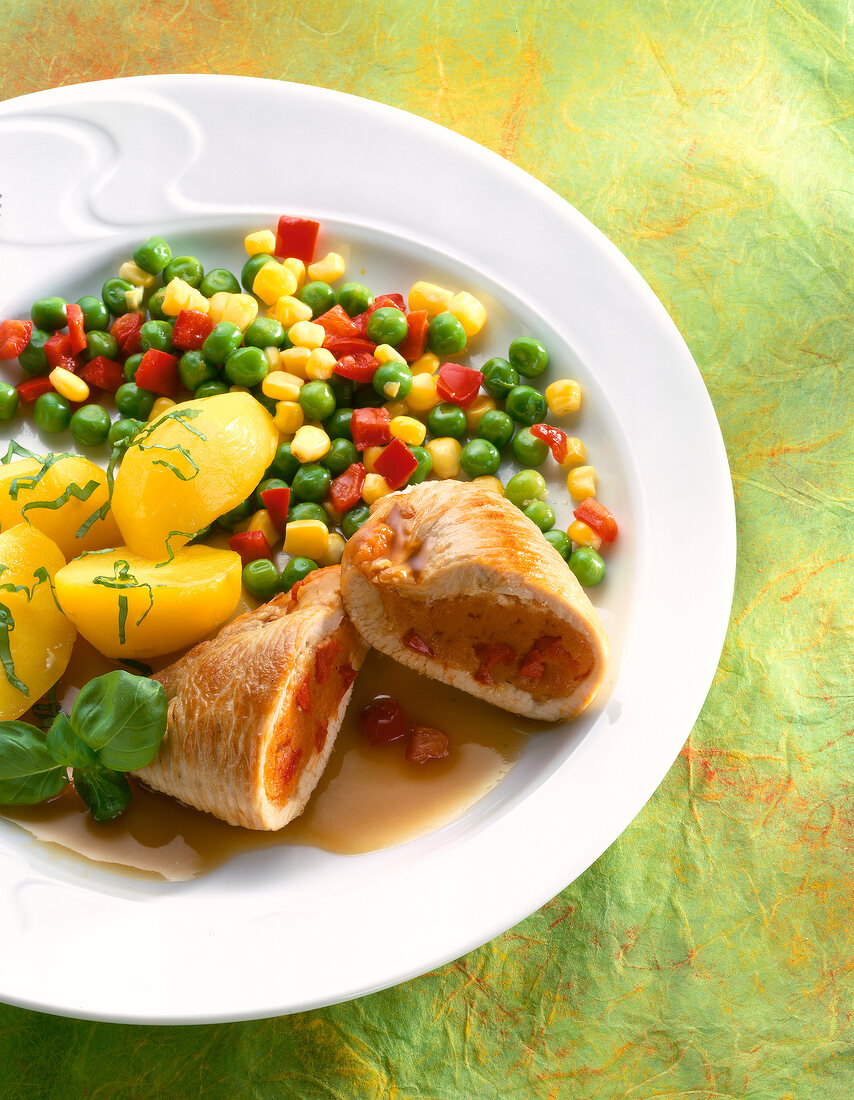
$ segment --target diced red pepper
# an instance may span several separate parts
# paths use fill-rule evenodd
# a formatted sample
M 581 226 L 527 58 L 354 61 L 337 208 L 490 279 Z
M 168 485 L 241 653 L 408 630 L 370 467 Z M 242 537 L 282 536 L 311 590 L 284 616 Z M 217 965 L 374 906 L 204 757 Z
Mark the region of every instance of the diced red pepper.
M 357 678 L 358 672 L 349 663 L 339 666 L 338 673 L 342 684 L 341 691 L 342 697 L 349 689 Z
M 361 451 L 370 446 L 385 446 L 391 441 L 390 424 L 390 413 L 384 408 L 363 408 L 354 410 L 350 422 L 352 438 L 357 450 Z
M 562 463 L 568 453 L 568 434 L 560 428 L 544 423 L 531 425 L 530 433 L 548 445 L 554 458 L 558 463 Z
M 144 319 L 141 313 L 128 313 L 119 316 L 113 323 L 109 331 L 117 341 L 121 355 L 126 358 L 139 352 L 141 348 L 140 337 L 140 332 Z
M 271 557 L 271 549 L 265 535 L 260 530 L 250 530 L 232 535 L 228 541 L 229 548 L 240 555 L 242 563 L 244 567 L 252 561 Z
M 339 358 L 333 369 L 333 373 L 358 382 L 370 382 L 379 364 L 378 360 L 369 352 L 364 351 L 353 354 L 347 354 Z
M 80 369 L 79 375 L 87 384 L 114 394 L 125 381 L 121 364 L 104 356 L 97 356 Z
M 29 343 L 33 327 L 32 321 L 18 320 L 5 320 L 0 323 L 0 360 L 15 359 L 22 353 Z
M 435 653 L 426 641 L 412 629 L 407 632 L 402 639 L 402 643 L 411 650 L 425 656 L 434 657 Z
M 377 745 L 402 739 L 410 734 L 410 725 L 399 702 L 392 698 L 381 698 L 363 709 L 359 716 L 360 724 L 370 744 Z
M 76 303 L 67 303 L 66 312 L 69 333 L 71 340 L 71 351 L 75 354 L 82 352 L 87 346 L 87 338 L 84 327 L 83 309 Z
M 383 476 L 393 491 L 400 488 L 418 468 L 418 461 L 410 449 L 398 438 L 394 438 L 377 457 L 374 463 L 375 472 Z
M 315 735 L 315 748 L 318 753 L 322 752 L 326 742 L 328 734 L 328 723 L 317 724 Z
M 412 763 L 421 764 L 429 760 L 446 758 L 449 754 L 449 737 L 443 730 L 433 727 L 414 725 L 406 748 L 405 755 L 406 760 Z
M 180 395 L 181 383 L 178 367 L 178 357 L 166 352 L 152 348 L 145 352 L 135 374 L 134 381 L 136 385 L 155 394 L 175 399 Z
M 297 705 L 305 714 L 311 711 L 310 673 L 306 673 L 303 678 L 297 691 L 296 698 Z
M 213 321 L 203 312 L 196 310 L 181 310 L 176 317 L 172 333 L 171 341 L 174 347 L 181 350 L 199 350 L 213 328 Z
M 17 384 L 16 389 L 19 395 L 20 401 L 24 404 L 31 404 L 35 402 L 39 396 L 45 393 L 52 392 L 54 388 L 48 377 L 44 376 L 40 376 L 27 379 Z
M 414 362 L 425 352 L 429 323 L 428 315 L 426 310 L 413 311 L 407 315 L 408 334 L 397 348 L 398 353 L 408 362 Z
M 349 316 L 341 306 L 337 304 L 328 311 L 314 319 L 314 323 L 323 327 L 327 337 L 350 337 L 359 335 L 359 327 Z
M 362 354 L 372 354 L 377 345 L 361 336 L 338 336 L 330 335 L 324 338 L 322 346 L 334 354 L 338 358 L 351 355 L 356 356 Z
M 538 679 L 542 678 L 545 668 L 543 659 L 541 654 L 535 647 L 521 659 L 519 666 L 519 672 L 521 676 L 530 679 Z
M 302 754 L 302 747 L 297 747 L 291 754 L 288 760 L 287 764 L 282 773 L 283 782 L 288 783 L 292 780 L 297 770 Z
M 309 219 L 284 215 L 278 219 L 276 238 L 275 255 L 284 258 L 293 257 L 301 260 L 306 264 L 313 262 L 319 228 L 319 222 Z
M 360 501 L 366 475 L 366 471 L 363 463 L 354 463 L 330 483 L 329 494 L 332 505 L 340 515 L 356 505 Z
M 287 522 L 291 491 L 289 487 L 283 486 L 261 491 L 262 500 L 273 524 L 279 532 L 283 531 Z
M 618 524 L 611 511 L 592 497 L 588 497 L 572 512 L 576 519 L 585 523 L 606 542 L 611 542 L 615 540 L 618 534 Z
M 82 360 L 71 351 L 71 336 L 67 333 L 55 332 L 44 345 L 45 356 L 51 369 L 63 368 L 76 374 L 82 364 Z
M 472 404 L 477 397 L 484 378 L 482 372 L 473 369 L 456 363 L 444 363 L 438 371 L 436 391 L 441 400 L 452 403 L 465 408 Z
M 315 656 L 315 678 L 318 685 L 322 685 L 329 679 L 336 655 L 340 650 L 340 643 L 334 638 L 329 638 L 317 652 Z

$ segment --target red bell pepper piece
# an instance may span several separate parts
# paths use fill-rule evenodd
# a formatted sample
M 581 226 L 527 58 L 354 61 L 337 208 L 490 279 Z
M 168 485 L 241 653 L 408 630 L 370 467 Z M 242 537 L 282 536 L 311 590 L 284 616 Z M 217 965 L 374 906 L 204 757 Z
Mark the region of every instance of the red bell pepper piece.
M 413 311 L 407 315 L 408 332 L 402 343 L 397 348 L 398 353 L 408 362 L 413 362 L 423 354 L 426 347 L 429 322 L 426 310 Z
M 441 400 L 456 404 L 461 407 L 466 407 L 472 404 L 476 398 L 483 382 L 483 373 L 457 363 L 444 363 L 439 370 L 437 378 L 437 394 Z
M 322 346 L 332 352 L 338 358 L 349 355 L 372 354 L 376 347 L 376 344 L 360 336 L 327 336 L 324 340 Z
M 275 254 L 283 258 L 294 257 L 301 260 L 306 264 L 312 263 L 314 256 L 319 228 L 319 222 L 308 219 L 283 215 L 278 220 L 276 239 Z
M 377 700 L 362 710 L 359 716 L 360 724 L 370 744 L 377 745 L 401 739 L 409 735 L 410 725 L 400 704 L 395 698 L 385 698 Z
M 618 526 L 615 517 L 607 508 L 592 497 L 588 497 L 572 512 L 576 519 L 587 524 L 590 528 L 606 542 L 613 542 L 618 534 Z
M 97 356 L 81 368 L 80 376 L 88 385 L 93 386 L 111 393 L 116 393 L 119 388 L 125 381 L 121 364 L 104 356 Z
M 561 463 L 565 459 L 568 449 L 568 434 L 560 428 L 547 424 L 541 423 L 530 426 L 530 433 L 548 445 L 556 462 Z
M 69 333 L 71 340 L 71 351 L 77 355 L 87 347 L 87 337 L 85 332 L 82 307 L 75 303 L 67 303 L 66 312 Z
M 357 450 L 361 451 L 370 446 L 385 446 L 391 441 L 390 424 L 390 413 L 384 408 L 362 408 L 354 410 L 350 422 L 352 438 Z
M 329 487 L 329 495 L 333 506 L 340 515 L 356 505 L 360 501 L 366 475 L 366 471 L 363 463 L 354 463 L 332 481 Z
M 355 354 L 342 355 L 333 368 L 333 372 L 343 377 L 359 382 L 370 382 L 379 364 L 378 360 L 369 352 L 359 352 Z
M 395 490 L 401 487 L 418 467 L 418 461 L 403 441 L 398 438 L 394 438 L 377 457 L 374 464 L 375 471 L 385 478 L 391 489 Z
M 48 377 L 43 376 L 26 379 L 16 386 L 19 396 L 21 402 L 25 404 L 33 404 L 43 393 L 53 392 L 54 388 Z
M 355 336 L 359 334 L 359 327 L 340 305 L 336 305 L 329 310 L 315 319 L 313 323 L 321 325 L 328 336 L 338 337 Z
M 434 657 L 435 653 L 431 647 L 414 629 L 410 629 L 407 633 L 401 640 L 405 646 L 413 651 L 425 656 Z
M 32 321 L 16 320 L 5 320 L 0 323 L 0 360 L 4 360 L 17 358 L 28 345 L 33 327 Z
M 149 349 L 144 354 L 138 366 L 134 380 L 136 385 L 155 394 L 176 399 L 180 392 L 181 382 L 178 367 L 178 357 L 157 349 Z
M 271 520 L 278 531 L 283 531 L 287 522 L 291 491 L 289 487 L 278 487 L 261 491 L 262 500 Z
M 251 562 L 259 559 L 271 557 L 271 549 L 265 535 L 259 530 L 249 530 L 232 535 L 228 541 L 229 548 L 239 554 L 244 567 Z
M 171 341 L 174 347 L 181 350 L 197 350 L 201 348 L 204 341 L 213 329 L 213 322 L 205 313 L 195 310 L 181 310 L 176 317 L 172 333 Z
M 67 333 L 55 332 L 44 345 L 45 355 L 51 370 L 61 367 L 76 374 L 83 362 L 71 351 L 71 336 Z
M 139 352 L 141 347 L 140 340 L 140 332 L 144 318 L 140 313 L 128 313 L 120 316 L 114 321 L 109 331 L 117 341 L 122 358 L 126 358 Z

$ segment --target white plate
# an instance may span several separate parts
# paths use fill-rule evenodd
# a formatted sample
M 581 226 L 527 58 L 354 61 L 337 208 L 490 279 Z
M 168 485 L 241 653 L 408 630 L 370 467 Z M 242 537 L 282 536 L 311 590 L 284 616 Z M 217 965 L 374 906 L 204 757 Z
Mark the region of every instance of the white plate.
M 491 304 L 489 354 L 499 354 L 509 335 L 528 329 L 548 342 L 557 373 L 577 375 L 585 386 L 588 410 L 580 428 L 602 475 L 601 496 L 621 519 L 621 534 L 607 583 L 592 593 L 615 645 L 614 677 L 603 704 L 557 734 L 533 739 L 510 776 L 457 822 L 415 842 L 375 854 L 347 857 L 287 846 L 245 855 L 197 881 L 162 886 L 69 859 L 0 820 L 0 999 L 43 1011 L 115 1021 L 196 1022 L 261 1018 L 334 1003 L 395 984 L 462 955 L 512 926 L 571 883 L 616 839 L 651 796 L 690 733 L 716 669 L 728 621 L 735 565 L 734 507 L 725 452 L 710 400 L 686 346 L 654 294 L 618 251 L 572 207 L 519 169 L 471 142 L 422 119 L 354 97 L 300 85 L 228 77 L 166 76 L 92 83 L 39 93 L 0 104 L 0 142 L 5 152 L 0 234 L 0 316 L 20 316 L 43 293 L 88 294 L 148 233 L 160 231 L 208 261 L 239 253 L 240 234 L 286 211 L 319 218 L 328 244 L 342 242 L 375 290 L 405 289 L 412 277 L 435 277 L 483 293 Z

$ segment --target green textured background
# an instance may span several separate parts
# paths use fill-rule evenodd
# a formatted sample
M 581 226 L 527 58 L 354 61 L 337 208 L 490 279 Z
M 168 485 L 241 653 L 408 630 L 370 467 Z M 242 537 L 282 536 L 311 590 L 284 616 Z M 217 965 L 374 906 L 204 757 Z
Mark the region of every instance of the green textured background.
M 852 368 L 854 63 L 854 11 L 846 3 L 755 0 L 640 2 L 409 4 L 293 3 L 274 18 L 271 6 L 244 0 L 238 15 L 222 0 L 138 6 L 87 0 L 57 11 L 30 0 L 8 0 L 0 16 L 0 41 L 5 43 L 0 99 L 66 83 L 153 72 L 236 73 L 320 84 L 405 108 L 472 137 L 535 175 L 581 210 L 619 246 L 659 295 L 691 347 L 715 404 L 730 458 L 738 513 L 740 557 L 731 625 L 720 668 L 697 726 L 664 783 L 632 826 L 588 872 L 538 913 L 482 949 L 423 978 L 343 1006 L 265 1022 L 187 1028 L 130 1027 L 69 1021 L 0 1006 L 0 1097 L 546 1097 L 847 1098 L 854 1094 L 854 804 L 852 800 Z

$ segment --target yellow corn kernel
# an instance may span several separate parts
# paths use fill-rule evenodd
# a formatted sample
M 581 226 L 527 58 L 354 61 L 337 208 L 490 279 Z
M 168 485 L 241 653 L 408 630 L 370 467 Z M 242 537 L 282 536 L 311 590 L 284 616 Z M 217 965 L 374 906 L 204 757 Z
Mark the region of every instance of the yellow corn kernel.
M 306 270 L 306 265 L 301 259 L 294 257 L 289 257 L 282 261 L 283 265 L 293 273 L 297 281 L 297 291 L 301 288 L 305 282 Z
M 177 277 L 167 284 L 161 305 L 162 312 L 168 316 L 176 316 L 183 309 L 191 309 L 208 314 L 210 305 L 209 300 L 197 290 L 184 281 Z
M 361 460 L 367 473 L 375 473 L 375 462 L 377 458 L 384 449 L 382 446 L 371 446 L 366 448 L 362 453 Z
M 123 262 L 119 269 L 118 277 L 124 279 L 132 284 L 136 287 L 141 287 L 147 290 L 152 288 L 155 284 L 157 280 L 157 276 L 145 271 L 137 265 L 133 260 Z
M 324 500 L 321 505 L 329 518 L 331 524 L 335 525 L 339 525 L 341 520 L 341 513 L 338 512 L 329 500 Z
M 410 409 L 419 412 L 427 411 L 435 406 L 439 401 L 436 389 L 436 380 L 432 375 L 424 373 L 415 375 L 412 382 L 412 386 L 407 397 L 407 403 Z
M 288 331 L 289 338 L 294 346 L 303 347 L 313 349 L 321 347 L 326 334 L 322 326 L 306 320 L 295 323 Z
M 430 318 L 448 309 L 451 301 L 454 297 L 453 292 L 437 285 L 423 281 L 417 281 L 411 288 L 408 297 L 408 302 L 410 311 L 425 310 Z
M 489 475 L 483 475 L 473 479 L 472 483 L 481 487 L 486 490 L 504 496 L 504 487 L 501 481 L 497 477 Z
M 273 261 L 262 266 L 254 278 L 252 286 L 252 292 L 268 305 L 273 305 L 280 297 L 293 295 L 297 289 L 297 280 L 293 272 L 282 264 Z
M 441 437 L 430 440 L 425 446 L 431 456 L 433 464 L 433 472 L 439 479 L 446 479 L 458 477 L 460 470 L 460 458 L 462 447 L 460 441 L 451 437 Z
M 298 376 L 274 369 L 262 380 L 262 394 L 277 401 L 288 401 L 293 402 L 298 400 L 300 390 L 305 382 Z
M 582 465 L 571 469 L 567 477 L 567 486 L 573 499 L 581 501 L 589 497 L 595 497 L 597 488 L 595 467 L 588 465 Z
M 156 420 L 176 404 L 172 399 L 163 396 L 156 399 L 147 419 L 149 423 Z
M 279 367 L 279 348 L 273 345 L 264 348 L 263 350 L 268 363 L 268 369 L 270 372 L 277 371 Z
M 467 292 L 463 291 L 454 295 L 447 308 L 461 323 L 468 338 L 480 332 L 486 321 L 486 310 L 480 301 Z
M 490 395 L 479 395 L 464 411 L 466 418 L 467 427 L 469 434 L 474 434 L 484 414 L 497 408 L 496 402 Z
M 404 358 L 395 348 L 388 344 L 379 344 L 372 353 L 379 363 L 383 363 L 393 361 L 402 363 L 406 362 Z
M 571 541 L 578 545 L 587 546 L 597 550 L 601 547 L 602 541 L 601 537 L 597 535 L 595 531 L 582 521 L 576 520 L 569 525 L 567 534 Z
M 330 251 L 325 257 L 312 263 L 308 267 L 308 275 L 310 279 L 331 283 L 342 276 L 345 271 L 345 261 L 341 255 Z
M 384 402 L 383 408 L 388 412 L 391 419 L 400 416 L 407 416 L 410 410 L 407 401 L 402 400 Z
M 223 319 L 224 313 L 228 300 L 231 296 L 230 292 L 221 291 L 214 294 L 209 300 L 208 316 L 214 324 L 220 323 Z
M 412 417 L 402 415 L 391 418 L 390 431 L 391 435 L 410 445 L 421 445 L 426 437 L 426 425 Z
M 291 445 L 293 455 L 302 463 L 316 462 L 328 453 L 331 445 L 331 440 L 327 433 L 321 428 L 309 425 L 304 425 L 297 430 Z
M 305 367 L 307 377 L 313 380 L 319 380 L 326 381 L 333 375 L 336 358 L 330 350 L 319 347 L 311 349 Z
M 143 287 L 139 286 L 129 291 L 125 292 L 125 299 L 127 312 L 137 312 L 142 309 L 145 293 Z
M 288 373 L 307 379 L 306 367 L 310 354 L 310 350 L 306 348 L 289 348 L 280 351 L 279 358 L 279 364 L 281 369 Z
M 272 549 L 280 542 L 281 537 L 270 516 L 266 509 L 261 509 L 252 515 L 246 528 L 247 531 L 259 531 L 264 534 L 270 548 Z
M 382 475 L 373 472 L 366 474 L 362 492 L 362 498 L 365 503 L 370 505 L 392 491 L 388 483 Z
M 325 554 L 319 558 L 315 559 L 320 566 L 324 567 L 339 564 L 343 555 L 343 551 L 347 541 L 341 535 L 336 532 L 329 532 L 327 540 L 327 548 Z
M 249 393 L 250 391 L 248 387 L 241 385 L 236 384 L 232 384 L 229 388 L 229 393 Z
M 544 393 L 549 409 L 554 416 L 562 416 L 577 412 L 581 404 L 581 388 L 578 382 L 570 379 L 560 379 L 547 386 Z
M 328 528 L 324 522 L 316 520 L 292 520 L 286 524 L 284 539 L 284 551 L 293 557 L 301 556 L 316 560 L 326 552 L 328 545 Z
M 291 401 L 279 401 L 276 406 L 276 412 L 274 416 L 274 422 L 277 429 L 281 434 L 292 435 L 304 424 L 304 413 L 299 403 Z
M 87 400 L 90 394 L 89 386 L 84 380 L 65 368 L 57 367 L 49 373 L 49 380 L 58 393 L 72 402 L 81 402 Z
M 234 324 L 243 332 L 254 321 L 258 313 L 258 303 L 252 296 L 245 294 L 231 294 L 225 305 L 222 320 Z
M 569 469 L 584 464 L 586 460 L 586 449 L 582 441 L 576 437 L 567 437 L 567 452 L 560 464 L 563 469 Z
M 262 253 L 272 254 L 274 252 L 276 240 L 275 235 L 271 230 L 267 229 L 254 232 L 247 235 L 244 239 L 244 246 L 247 253 L 250 256 Z
M 438 356 L 428 350 L 420 357 L 410 364 L 410 370 L 413 376 L 423 374 L 434 375 L 438 370 L 441 362 Z
M 280 323 L 287 328 L 300 321 L 310 321 L 312 316 L 312 308 L 297 298 L 290 295 L 284 295 L 277 300 L 273 309 L 273 314 Z

